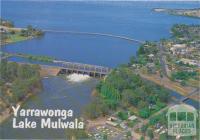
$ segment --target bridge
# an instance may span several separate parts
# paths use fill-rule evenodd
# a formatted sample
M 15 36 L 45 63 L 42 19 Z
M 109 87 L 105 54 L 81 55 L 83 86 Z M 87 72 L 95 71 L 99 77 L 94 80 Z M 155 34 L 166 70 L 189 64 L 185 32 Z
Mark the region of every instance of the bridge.
M 190 93 L 186 96 L 184 96 L 178 100 L 180 101 L 178 102 L 183 102 L 187 100 L 192 96 L 198 94 L 200 94 L 199 90 L 200 92 L 200 88 L 197 88 L 195 89 Z
M 80 63 L 64 61 L 55 59 L 49 64 L 39 64 L 42 68 L 51 69 L 60 69 L 58 73 L 58 74 L 77 73 L 82 74 L 86 74 L 93 77 L 97 77 L 101 78 L 107 75 L 112 69 L 107 67 L 95 65 Z M 14 56 L 21 57 L 27 59 L 29 55 L 24 54 L 12 53 L 6 53 L 5 52 L 6 56 L 1 58 L 4 59 L 8 59 L 6 58 Z M 29 64 L 31 63 L 25 62 L 19 62 L 18 63 L 25 64 Z
M 105 76 L 110 73 L 111 69 L 107 67 L 100 66 L 87 64 L 79 63 L 69 62 L 63 61 L 55 60 L 52 62 L 58 66 L 55 66 L 60 68 L 59 74 L 66 74 L 75 73 L 82 74 L 86 74 L 92 77 L 97 77 L 101 78 Z
M 43 31 L 47 32 L 60 33 L 74 34 L 87 35 L 100 36 L 104 36 L 108 37 L 117 38 L 129 41 L 134 42 L 141 44 L 142 44 L 145 42 L 143 41 L 129 37 L 120 35 L 116 35 L 107 33 L 91 32 L 86 32 L 72 31 L 66 31 L 56 30 L 44 29 Z
M 185 96 L 183 96 L 180 98 L 176 98 L 176 97 L 172 99 L 178 104 L 183 103 L 189 99 L 193 99 L 195 98 L 190 98 L 194 95 L 200 95 L 200 91 L 199 93 L 200 89 L 200 88 L 195 88 L 195 89 Z M 198 102 L 198 97 L 197 100 Z

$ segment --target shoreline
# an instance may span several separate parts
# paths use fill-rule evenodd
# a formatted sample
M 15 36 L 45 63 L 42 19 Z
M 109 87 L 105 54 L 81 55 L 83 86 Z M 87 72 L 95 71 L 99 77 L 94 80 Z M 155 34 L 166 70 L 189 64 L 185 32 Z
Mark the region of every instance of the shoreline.
M 6 46 L 7 45 L 21 42 L 26 41 L 33 39 L 35 38 L 33 37 L 28 37 L 28 38 L 16 41 L 12 42 L 7 42 L 3 44 L 0 43 L 0 47 L 2 48 Z
M 184 87 L 179 84 L 175 82 L 171 81 L 165 77 L 161 80 L 158 76 L 156 78 L 156 75 L 150 75 L 140 74 L 141 77 L 147 80 L 154 82 L 154 83 L 164 87 L 165 88 L 166 88 L 170 90 L 174 91 L 183 96 L 188 96 L 188 94 L 192 92 L 192 91 L 196 89 L 193 87 Z M 195 101 L 199 102 L 199 99 L 194 96 L 192 96 L 188 99 L 191 99 Z M 163 81 L 164 80 L 166 81 Z
M 13 31 L 16 33 L 14 34 L 10 35 L 16 39 L 12 40 L 14 39 L 8 39 L 8 41 L 4 41 L 6 42 L 2 41 L 0 43 L 0 47 L 3 47 L 9 44 L 11 44 L 24 41 L 33 39 L 39 37 L 39 35 L 22 36 L 19 35 L 19 31 L 20 32 L 23 30 L 27 31 L 29 29 L 25 28 L 12 27 L 8 27 L 0 25 L 0 29 L 2 29 L 6 31 L 6 33 L 9 32 Z M 4 32 L 1 32 L 2 35 Z
M 10 107 L 8 108 L 6 108 L 5 111 L 2 112 L 0 116 L 0 125 L 7 120 L 13 115 L 13 112 L 11 112 L 12 110 Z M 21 101 L 20 101 L 15 105 L 22 105 L 27 102 L 30 98 L 36 94 L 38 94 L 41 90 L 42 89 L 37 89 L 35 92 L 37 93 L 28 93 L 25 98 Z
M 171 15 L 178 16 L 187 17 L 196 19 L 200 19 L 200 15 L 196 14 L 198 15 L 190 15 L 188 14 L 192 14 L 191 13 L 196 11 L 198 14 L 198 10 L 200 10 L 200 8 L 188 9 L 175 9 L 161 8 L 153 8 L 152 10 L 153 12 L 164 13 Z

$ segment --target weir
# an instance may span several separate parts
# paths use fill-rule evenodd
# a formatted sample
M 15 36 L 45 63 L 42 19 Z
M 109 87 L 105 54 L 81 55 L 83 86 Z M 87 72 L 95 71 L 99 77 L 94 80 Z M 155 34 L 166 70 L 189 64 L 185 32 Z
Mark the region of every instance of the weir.
M 107 67 L 95 65 L 81 63 L 65 61 L 61 60 L 56 60 L 56 59 L 54 60 L 48 64 L 39 64 L 43 70 L 42 74 L 43 73 L 45 75 L 55 75 L 53 76 L 60 74 L 66 74 L 75 73 L 82 74 L 86 74 L 92 77 L 97 77 L 101 78 L 107 75 L 112 69 Z M 19 57 L 26 58 L 24 54 L 10 53 L 6 53 L 9 54 L 7 57 L 1 58 L 3 59 L 7 59 L 8 57 L 15 56 Z M 24 62 L 18 62 L 16 63 L 23 64 L 32 64 L 34 63 Z
M 87 64 L 79 63 L 70 62 L 54 60 L 53 63 L 60 65 L 58 66 L 60 69 L 60 70 L 58 74 L 66 74 L 75 73 L 82 74 L 86 74 L 92 77 L 97 77 L 101 78 L 107 75 L 111 70 L 110 68 L 101 66 Z
M 70 73 L 85 74 L 91 76 L 91 77 L 102 78 L 109 74 L 110 73 L 112 69 L 107 67 L 100 66 L 87 64 L 71 62 L 61 61 L 54 60 L 53 63 L 57 65 L 40 64 L 39 64 L 41 67 L 43 72 L 42 72 L 43 74 L 45 70 L 48 74 L 45 76 L 49 75 L 53 75 L 55 76 L 61 74 L 72 74 Z M 23 62 L 17 62 L 20 64 L 31 64 L 33 63 Z

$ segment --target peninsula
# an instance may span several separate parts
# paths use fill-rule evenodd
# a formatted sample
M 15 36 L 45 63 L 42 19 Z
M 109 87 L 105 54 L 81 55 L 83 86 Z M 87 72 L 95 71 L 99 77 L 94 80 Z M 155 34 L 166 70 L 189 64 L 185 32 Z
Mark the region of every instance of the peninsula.
M 159 8 L 154 8 L 153 11 L 158 12 L 162 12 L 167 13 L 173 15 L 184 16 L 196 18 L 200 18 L 200 8 L 192 9 L 173 9 Z
M 13 22 L 8 20 L 0 19 L 0 33 L 1 37 L 0 44 L 1 46 L 6 44 L 13 43 L 26 40 L 31 39 L 36 37 L 40 37 L 44 35 L 44 32 L 42 30 L 34 28 L 30 25 L 29 25 L 25 28 L 16 28 Z

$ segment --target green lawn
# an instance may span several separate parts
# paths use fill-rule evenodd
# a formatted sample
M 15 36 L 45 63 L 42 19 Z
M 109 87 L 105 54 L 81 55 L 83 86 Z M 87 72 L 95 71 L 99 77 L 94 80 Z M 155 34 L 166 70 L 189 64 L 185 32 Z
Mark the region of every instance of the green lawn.
M 22 41 L 29 39 L 29 37 L 25 37 L 20 35 L 21 34 L 15 33 L 17 34 L 10 35 L 8 39 L 5 41 L 8 43 L 12 43 Z

